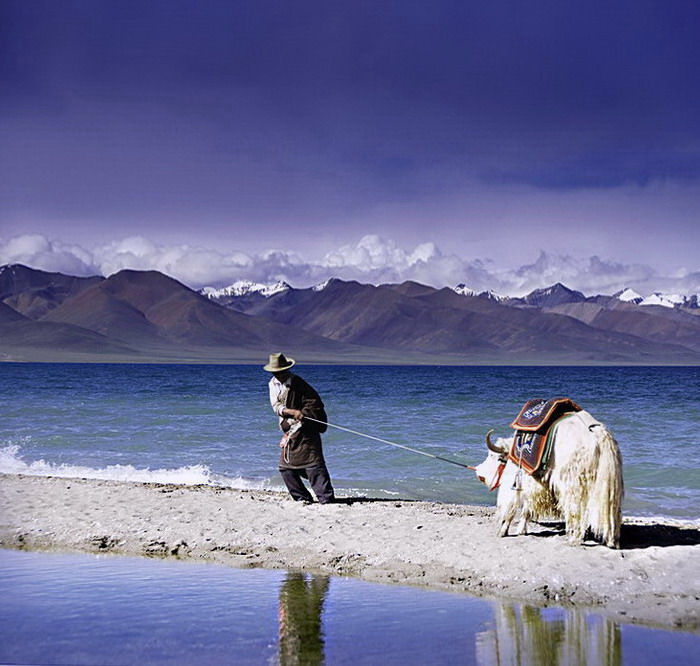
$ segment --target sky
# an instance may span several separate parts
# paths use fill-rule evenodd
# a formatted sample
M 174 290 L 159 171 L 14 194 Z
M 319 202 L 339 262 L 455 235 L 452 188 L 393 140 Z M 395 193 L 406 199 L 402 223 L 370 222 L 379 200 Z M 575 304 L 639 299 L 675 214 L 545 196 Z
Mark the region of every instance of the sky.
M 332 276 L 375 283 L 412 279 L 439 287 L 460 284 L 516 295 L 559 281 L 588 293 L 611 293 L 628 285 L 640 291 L 700 292 L 700 39 L 700 4 L 692 0 L 629 1 L 305 0 L 0 0 L 0 261 L 83 275 L 128 269 L 159 269 L 194 287 L 227 285 L 238 279 L 284 280 L 303 288 Z

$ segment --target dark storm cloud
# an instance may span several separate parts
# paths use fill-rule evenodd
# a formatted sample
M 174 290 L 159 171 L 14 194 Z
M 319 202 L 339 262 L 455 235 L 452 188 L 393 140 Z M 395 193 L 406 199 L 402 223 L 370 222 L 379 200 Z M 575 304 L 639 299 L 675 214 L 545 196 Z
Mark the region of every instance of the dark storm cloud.
M 693 2 L 406 2 L 149 1 L 143 2 L 4 0 L 0 5 L 0 138 L 8 149 L 0 162 L 2 208 L 7 210 L 40 209 L 79 214 L 126 212 L 165 216 L 186 210 L 225 213 L 234 218 L 274 222 L 289 215 L 316 220 L 340 209 L 349 212 L 382 202 L 406 201 L 428 192 L 459 191 L 467 182 L 524 184 L 547 190 L 645 185 L 655 180 L 691 180 L 700 177 L 700 91 L 695 80 L 700 69 L 700 4 Z

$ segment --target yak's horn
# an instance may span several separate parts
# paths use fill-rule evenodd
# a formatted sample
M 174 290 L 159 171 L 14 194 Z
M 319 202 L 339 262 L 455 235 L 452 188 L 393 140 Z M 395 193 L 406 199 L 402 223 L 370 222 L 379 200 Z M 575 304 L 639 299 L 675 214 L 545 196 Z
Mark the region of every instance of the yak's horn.
M 486 435 L 486 442 L 488 449 L 495 453 L 502 454 L 503 450 L 492 443 L 490 435 L 495 431 L 492 428 Z

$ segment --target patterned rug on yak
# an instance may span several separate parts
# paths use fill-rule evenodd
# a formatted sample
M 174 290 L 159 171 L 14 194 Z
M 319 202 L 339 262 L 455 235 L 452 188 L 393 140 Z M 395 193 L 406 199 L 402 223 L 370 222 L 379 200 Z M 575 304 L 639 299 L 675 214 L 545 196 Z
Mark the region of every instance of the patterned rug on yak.
M 550 400 L 536 399 L 527 402 L 511 425 L 516 431 L 513 444 L 508 458 L 531 475 L 536 474 L 538 470 L 546 465 L 554 438 L 556 427 L 561 420 L 582 409 L 579 405 L 569 398 L 555 398 Z

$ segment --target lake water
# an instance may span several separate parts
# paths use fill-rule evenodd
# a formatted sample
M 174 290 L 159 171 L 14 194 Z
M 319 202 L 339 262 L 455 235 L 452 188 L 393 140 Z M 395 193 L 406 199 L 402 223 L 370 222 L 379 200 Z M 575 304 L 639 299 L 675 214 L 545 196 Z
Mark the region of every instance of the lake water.
M 232 569 L 224 566 L 160 561 L 123 557 L 34 553 L 0 550 L 0 662 L 4 664 L 59 664 L 118 665 L 143 664 L 386 664 L 445 664 L 582 666 L 593 665 L 685 664 L 700 648 L 700 635 L 618 624 L 601 615 L 572 609 L 542 608 L 470 598 L 466 595 L 376 584 L 350 579 L 295 572 Z
M 258 366 L 37 364 L 1 363 L 0 374 L 0 472 L 187 483 L 207 483 L 250 488 L 283 489 L 276 470 L 279 432 L 266 395 L 269 375 Z M 485 456 L 484 433 L 492 427 L 500 437 L 512 434 L 508 426 L 527 399 L 569 396 L 607 425 L 617 437 L 623 454 L 626 491 L 624 513 L 696 519 L 700 500 L 700 448 L 696 442 L 700 411 L 700 367 L 435 367 L 299 366 L 294 369 L 320 391 L 332 423 L 469 464 L 479 463 Z M 338 494 L 390 497 L 474 504 L 492 504 L 496 501 L 468 470 L 331 428 L 323 440 L 327 460 Z
M 218 664 L 315 663 L 605 664 L 684 663 L 700 646 L 699 636 L 617 624 L 597 614 L 554 608 L 545 609 L 474 599 L 460 595 L 293 572 L 250 570 L 138 559 L 0 551 L 0 662 L 34 664 Z M 283 489 L 276 471 L 279 433 L 267 399 L 267 373 L 253 366 L 6 364 L 0 364 L 0 472 Z M 492 426 L 503 437 L 523 403 L 534 397 L 570 396 L 611 428 L 623 449 L 627 514 L 696 518 L 700 495 L 700 459 L 694 433 L 699 420 L 700 370 L 696 368 L 488 368 L 299 366 L 298 370 L 323 396 L 332 423 L 473 465 L 486 455 L 482 436 Z M 331 428 L 324 438 L 325 455 L 339 494 L 403 498 L 491 505 L 495 500 L 468 470 Z

